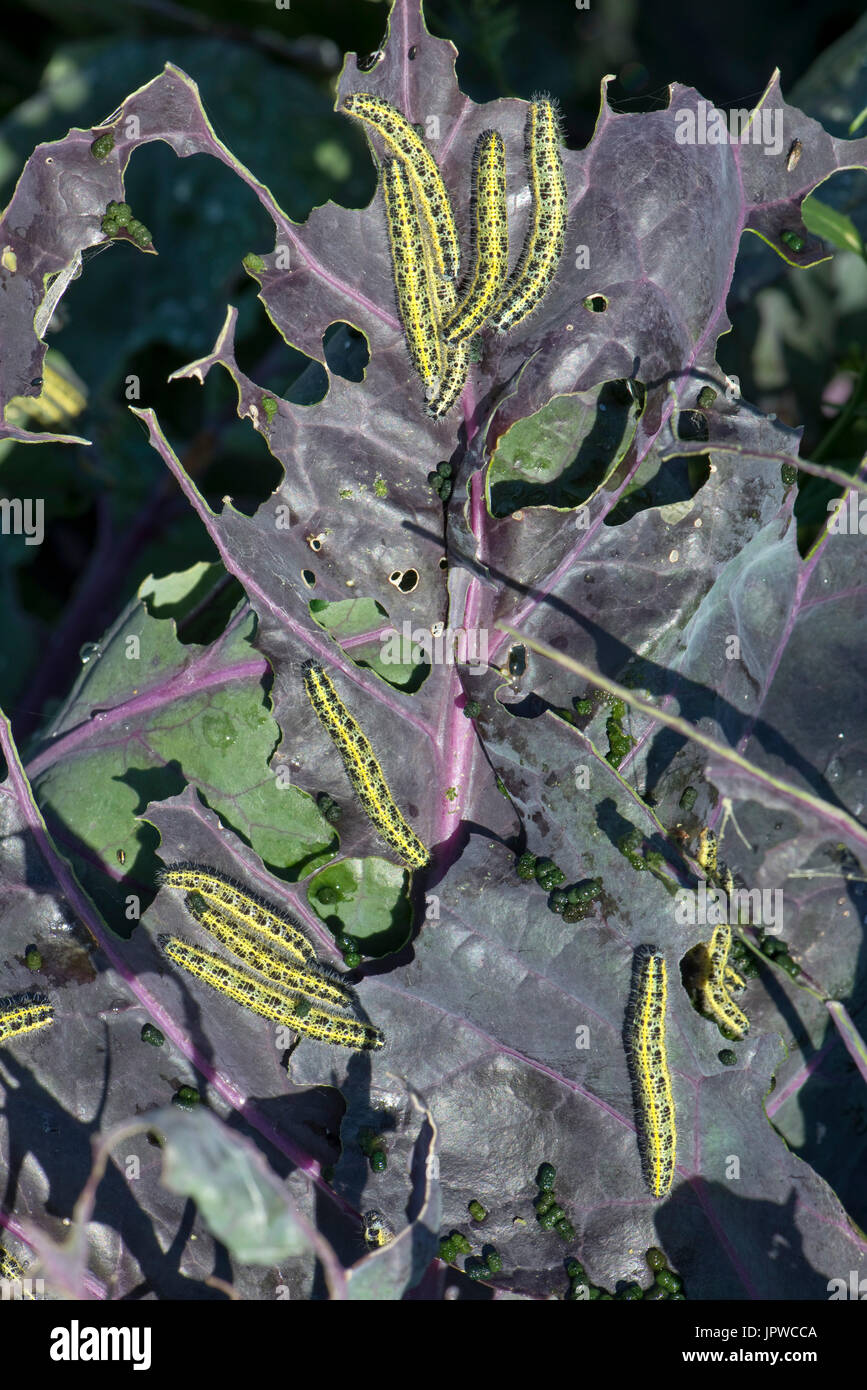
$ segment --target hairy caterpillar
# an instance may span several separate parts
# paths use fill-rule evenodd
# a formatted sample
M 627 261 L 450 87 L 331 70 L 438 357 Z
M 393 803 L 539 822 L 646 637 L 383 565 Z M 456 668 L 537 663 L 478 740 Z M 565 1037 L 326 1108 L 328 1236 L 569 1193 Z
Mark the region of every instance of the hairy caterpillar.
M 5 999 L 0 1004 L 0 1045 L 10 1039 L 52 1025 L 54 1020 L 54 1009 L 48 997 L 40 993 L 28 991 L 17 996 Z
M 407 176 L 398 160 L 388 160 L 383 171 L 383 188 L 398 310 L 413 364 L 431 396 L 439 390 L 445 367 L 445 350 L 440 336 L 435 284 L 431 276 L 423 233 Z
M 665 1045 L 665 1031 L 667 996 L 667 977 L 664 957 L 652 944 L 639 946 L 634 958 L 632 986 L 626 1022 L 626 1036 L 643 1170 L 650 1192 L 658 1199 L 668 1195 L 673 1179 L 676 1155 L 676 1132 L 675 1111 Z
M 698 849 L 696 855 L 697 862 L 705 875 L 708 879 L 714 879 L 717 873 L 718 853 L 716 834 L 710 829 L 706 827 L 700 832 Z
M 314 710 L 339 751 L 351 783 L 368 817 L 384 840 L 392 846 L 406 865 L 419 869 L 429 861 L 430 854 L 403 816 L 396 804 L 369 741 L 338 695 L 333 683 L 320 665 L 313 661 L 305 661 L 303 668 L 305 688 Z
M 502 138 L 495 130 L 485 130 L 476 141 L 473 159 L 471 217 L 474 246 L 473 266 L 462 298 L 455 312 L 443 322 L 443 339 L 448 344 L 471 337 L 483 324 L 502 293 L 508 272 L 509 240 L 506 200 L 506 167 L 505 148 Z
M 567 218 L 567 191 L 559 145 L 560 141 L 557 118 L 552 103 L 546 99 L 530 102 L 525 129 L 525 149 L 529 183 L 532 197 L 529 222 L 519 260 L 506 286 L 505 291 L 490 320 L 490 326 L 500 334 L 506 333 L 535 311 L 553 279 L 562 254 Z
M 750 1024 L 747 1017 L 731 998 L 727 986 L 743 987 L 745 983 L 738 974 L 727 965 L 733 935 L 729 924 L 715 926 L 710 942 L 704 949 L 705 953 L 699 987 L 699 994 L 702 1010 L 720 1024 L 733 1039 L 740 1040 L 748 1033 Z
M 320 1007 L 311 1006 L 308 1001 L 282 989 L 279 985 L 264 981 L 251 971 L 233 965 L 217 955 L 179 937 L 163 935 L 158 940 L 168 957 L 189 973 L 248 1010 L 316 1040 L 361 1050 L 375 1050 L 384 1046 L 385 1039 L 380 1030 L 351 1016 L 337 1016 Z
M 449 412 L 462 393 L 467 379 L 469 364 L 469 356 L 468 339 L 450 346 L 447 352 L 444 374 L 439 391 L 432 396 L 425 405 L 425 414 L 432 418 L 442 418 Z
M 275 953 L 250 934 L 216 911 L 204 905 L 198 911 L 188 897 L 187 906 L 202 927 L 236 956 L 271 981 L 280 985 L 303 997 L 316 1000 L 327 1006 L 345 1010 L 352 1008 L 355 1000 L 351 991 L 336 978 L 328 978 L 318 973 L 323 963 L 317 963 L 317 970 L 303 967 Z
M 372 1209 L 364 1213 L 362 1217 L 362 1233 L 365 1244 L 369 1250 L 380 1249 L 394 1240 L 394 1231 L 379 1210 Z
M 368 124 L 380 136 L 408 174 L 430 236 L 438 274 L 451 278 L 457 277 L 460 266 L 460 248 L 454 216 L 442 176 L 430 151 L 404 116 L 386 100 L 371 93 L 356 92 L 344 99 L 343 110 Z
M 467 379 L 469 364 L 468 342 L 458 341 L 444 347 L 445 359 L 443 376 L 438 390 L 427 395 L 424 413 L 431 418 L 439 419 L 448 413 L 463 391 Z M 438 278 L 436 284 L 438 310 L 440 321 L 454 311 L 457 305 L 457 294 L 454 281 Z
M 302 964 L 315 969 L 319 967 L 314 947 L 304 932 L 288 913 L 245 891 L 234 881 L 210 868 L 194 864 L 181 863 L 168 866 L 159 876 L 161 884 L 181 890 L 188 895 L 187 904 L 194 916 L 199 914 L 189 896 L 196 895 L 222 914 L 228 914 L 236 923 L 272 946 L 286 953 Z

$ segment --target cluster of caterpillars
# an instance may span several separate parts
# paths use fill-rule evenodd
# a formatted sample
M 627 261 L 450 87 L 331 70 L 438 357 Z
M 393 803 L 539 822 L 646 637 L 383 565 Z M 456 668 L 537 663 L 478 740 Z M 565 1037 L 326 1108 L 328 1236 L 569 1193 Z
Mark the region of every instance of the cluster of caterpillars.
M 425 387 L 425 413 L 436 419 L 446 415 L 464 390 L 470 362 L 470 339 L 485 326 L 505 334 L 535 311 L 552 282 L 562 255 L 568 211 L 557 115 L 551 100 L 538 98 L 529 103 L 525 128 L 525 157 L 531 200 L 529 221 L 519 259 L 509 276 L 509 231 L 506 196 L 506 153 L 502 136 L 495 130 L 483 130 L 475 144 L 471 175 L 471 267 L 458 285 L 461 260 L 460 244 L 452 205 L 439 168 L 420 135 L 399 110 L 382 97 L 365 91 L 347 95 L 342 110 L 359 119 L 380 138 L 388 153 L 381 174 L 398 309 L 412 362 Z
M 181 937 L 163 935 L 158 939 L 167 956 L 187 972 L 248 1010 L 314 1040 L 359 1050 L 377 1050 L 385 1045 L 383 1032 L 356 1016 L 356 997 L 337 972 L 316 957 L 314 947 L 297 922 L 286 912 L 249 893 L 214 869 L 194 864 L 170 865 L 161 875 L 162 883 L 181 892 L 191 917 L 244 964 L 238 965 Z

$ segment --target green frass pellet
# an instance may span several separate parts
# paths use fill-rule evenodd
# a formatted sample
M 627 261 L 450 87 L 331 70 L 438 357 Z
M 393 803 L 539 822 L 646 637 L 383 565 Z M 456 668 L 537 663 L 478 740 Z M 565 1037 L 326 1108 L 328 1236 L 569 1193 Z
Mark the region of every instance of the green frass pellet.
M 718 1059 L 723 1066 L 729 1067 L 737 1064 L 737 1057 L 734 1051 L 730 1049 L 722 1049 L 718 1054 Z
M 354 950 L 345 952 L 343 958 L 346 966 L 348 970 L 353 970 L 359 967 L 362 962 L 362 956 L 360 952 Z
M 626 1285 L 618 1297 L 620 1301 L 638 1301 L 644 1298 L 644 1292 L 637 1283 L 633 1282 Z
M 602 891 L 602 880 L 597 877 L 572 886 L 567 891 L 567 900 L 570 905 L 584 904 L 588 903 Z
M 673 1294 L 680 1291 L 682 1287 L 682 1280 L 668 1268 L 656 1271 L 655 1279 L 656 1283 L 668 1293 Z
M 705 385 L 699 392 L 697 400 L 697 404 L 699 408 L 706 409 L 712 407 L 717 397 L 717 393 L 712 387 Z
M 38 949 L 34 946 L 29 946 L 25 952 L 24 961 L 26 967 L 32 971 L 37 971 L 41 969 L 43 964 L 43 959 Z
M 698 792 L 696 788 L 692 786 L 687 786 L 680 797 L 679 804 L 680 809 L 686 812 L 691 812 L 697 799 Z
M 543 1162 L 538 1169 L 536 1177 L 536 1185 L 543 1191 L 552 1191 L 556 1180 L 556 1170 L 553 1165 L 547 1162 Z
M 99 160 L 103 160 L 111 153 L 114 148 L 115 141 L 113 132 L 109 131 L 98 136 L 91 142 L 90 149 L 93 157 Z
M 132 215 L 130 205 L 124 202 L 109 204 L 109 209 L 120 226 L 125 226 L 130 222 Z
M 481 1223 L 486 1220 L 488 1213 L 484 1206 L 476 1199 L 472 1199 L 468 1204 L 468 1210 L 473 1220 Z
M 242 260 L 242 264 L 247 271 L 253 274 L 259 274 L 265 269 L 265 264 L 261 256 L 252 252 L 246 254 Z
M 189 1085 L 185 1085 L 180 1087 L 176 1093 L 172 1096 L 172 1104 L 180 1108 L 187 1110 L 193 1110 L 200 1102 L 200 1095 L 197 1089 Z
M 567 1276 L 572 1280 L 579 1280 L 584 1278 L 585 1272 L 583 1265 L 575 1257 L 569 1257 L 565 1262 L 565 1268 Z
M 784 230 L 781 234 L 781 239 L 783 243 L 796 253 L 803 251 L 805 244 L 804 238 L 797 232 L 790 230 Z
M 161 1030 L 151 1023 L 147 1023 L 142 1026 L 140 1037 L 142 1041 L 152 1046 L 159 1047 L 164 1045 L 165 1040 L 164 1035 Z
M 538 1214 L 538 1224 L 544 1230 L 554 1230 L 556 1224 L 556 1220 L 552 1211 L 550 1209 Z
M 454 1263 L 457 1253 L 452 1238 L 442 1237 L 439 1243 L 439 1258 L 445 1262 L 450 1263 Z
M 545 1190 L 538 1194 L 534 1199 L 533 1204 L 538 1216 L 552 1208 L 555 1204 L 555 1198 L 553 1192 Z
M 549 857 L 543 856 L 537 859 L 535 869 L 535 877 L 540 886 L 549 892 L 562 884 L 565 880 L 565 874 Z
M 556 889 L 550 894 L 548 906 L 550 910 L 556 914 L 562 914 L 569 902 L 568 896 L 565 890 L 561 889 Z
M 556 1222 L 555 1228 L 558 1235 L 563 1239 L 567 1241 L 574 1240 L 576 1234 L 573 1225 L 565 1218 Z
M 458 1231 L 453 1231 L 450 1238 L 453 1242 L 458 1253 L 469 1256 L 472 1252 L 472 1248 L 471 1244 L 465 1235 Z
M 439 490 L 439 495 L 444 504 L 449 500 L 452 493 L 453 487 L 452 480 L 443 478 Z
M 105 215 L 101 222 L 101 229 L 103 233 L 110 237 L 114 237 L 120 232 L 120 225 L 113 216 Z
M 384 1172 L 387 1168 L 388 1160 L 386 1151 L 381 1148 L 377 1148 L 370 1154 L 370 1166 L 372 1171 L 376 1173 Z
M 464 716 L 469 719 L 474 719 L 478 718 L 481 712 L 481 705 L 479 701 L 475 700 L 468 700 L 465 704 L 463 710 Z
M 565 1213 L 561 1206 L 555 1202 L 556 1203 L 547 1210 L 552 1214 L 555 1224 L 565 1220 Z
M 670 1296 L 660 1285 L 654 1284 L 643 1294 L 645 1301 L 660 1301 L 667 1300 Z
M 797 481 L 798 471 L 797 467 L 791 464 L 785 463 L 781 466 L 781 481 L 787 487 L 791 486 Z
M 437 464 L 436 473 L 446 478 L 451 478 L 453 474 L 453 465 L 447 461 L 441 461 Z
M 485 1262 L 490 1273 L 495 1274 L 501 1272 L 503 1263 L 501 1253 L 492 1245 L 485 1245 L 482 1249 L 482 1258 Z
M 516 871 L 518 878 L 524 881 L 530 881 L 535 878 L 536 868 L 536 856 L 528 851 L 524 851 L 519 857 L 516 863 Z
M 278 403 L 275 398 L 265 395 L 262 399 L 262 407 L 268 423 L 271 423 L 278 410 Z
M 657 1247 L 650 1247 L 645 1254 L 645 1259 L 650 1269 L 654 1271 L 667 1268 L 667 1260 L 662 1250 Z
M 340 819 L 342 815 L 342 807 L 327 793 L 318 793 L 316 800 L 317 808 L 326 821 L 332 824 L 336 824 Z
M 593 713 L 593 704 L 592 700 L 585 698 L 576 698 L 573 698 L 573 707 L 576 713 L 582 716 L 587 716 Z

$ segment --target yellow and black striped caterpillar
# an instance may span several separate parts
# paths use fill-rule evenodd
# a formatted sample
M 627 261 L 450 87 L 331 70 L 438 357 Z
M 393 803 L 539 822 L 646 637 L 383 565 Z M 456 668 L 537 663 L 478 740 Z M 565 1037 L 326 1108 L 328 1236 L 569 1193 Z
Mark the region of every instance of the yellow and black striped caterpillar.
M 303 666 L 305 690 L 318 717 L 338 749 L 351 783 L 366 814 L 384 840 L 394 848 L 403 862 L 411 868 L 420 868 L 429 862 L 430 854 L 398 808 L 370 743 L 357 721 L 340 698 L 332 681 L 319 664 L 309 659 Z
M 161 875 L 161 883 L 184 892 L 186 908 L 200 925 L 246 964 L 241 967 L 181 937 L 163 935 L 158 939 L 165 953 L 184 970 L 248 1010 L 315 1040 L 365 1051 L 381 1048 L 386 1040 L 380 1030 L 356 1017 L 357 998 L 335 970 L 317 958 L 311 942 L 290 915 L 253 895 L 214 870 L 200 865 L 182 864 L 169 866 Z
M 632 984 L 625 1031 L 642 1165 L 647 1185 L 655 1198 L 660 1199 L 668 1194 L 674 1177 L 677 1142 L 676 1117 L 666 1049 L 667 973 L 664 956 L 651 944 L 639 946 L 634 956 Z
M 552 101 L 541 97 L 529 103 L 525 131 L 525 154 L 531 198 L 530 218 L 520 257 L 512 273 L 508 276 L 509 234 L 506 201 L 506 159 L 502 137 L 494 130 L 484 130 L 475 143 L 471 181 L 472 265 L 458 295 L 454 283 L 461 262 L 454 212 L 439 169 L 418 133 L 395 107 L 374 93 L 356 92 L 344 99 L 343 110 L 361 120 L 383 140 L 389 155 L 383 167 L 383 189 L 399 315 L 413 364 L 425 386 L 425 412 L 434 419 L 446 416 L 464 389 L 470 364 L 469 340 L 486 325 L 502 335 L 534 313 L 552 282 L 562 255 L 568 211 L 557 116 Z
M 25 991 L 21 994 L 0 1000 L 0 1046 L 14 1038 L 52 1025 L 54 1020 L 54 1008 L 46 995 L 33 991 Z

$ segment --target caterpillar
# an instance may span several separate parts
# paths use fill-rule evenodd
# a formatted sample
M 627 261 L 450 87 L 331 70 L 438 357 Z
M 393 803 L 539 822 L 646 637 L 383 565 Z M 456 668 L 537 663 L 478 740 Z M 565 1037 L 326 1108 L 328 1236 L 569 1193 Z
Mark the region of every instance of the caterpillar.
M 438 274 L 453 279 L 458 275 L 460 267 L 460 248 L 454 216 L 442 176 L 430 151 L 404 116 L 386 100 L 371 93 L 357 92 L 346 97 L 342 110 L 366 123 L 382 138 L 409 177 L 431 240 Z
M 508 272 L 509 240 L 506 200 L 506 167 L 505 148 L 502 138 L 496 131 L 486 130 L 479 136 L 474 149 L 472 178 L 471 221 L 474 246 L 473 266 L 462 298 L 456 310 L 443 324 L 443 339 L 448 344 L 471 337 L 484 323 L 497 300 L 501 297 Z
M 364 1213 L 362 1217 L 362 1233 L 365 1244 L 369 1250 L 380 1249 L 394 1240 L 394 1232 L 382 1213 L 377 1210 L 373 1209 Z
M 444 374 L 438 390 L 429 394 L 423 411 L 428 417 L 438 419 L 448 413 L 464 389 L 468 373 L 470 356 L 468 342 L 458 341 L 444 347 L 445 357 Z M 437 303 L 440 320 L 446 317 L 457 308 L 457 292 L 453 281 L 440 278 L 436 280 Z
M 702 1010 L 720 1024 L 730 1037 L 736 1040 L 742 1039 L 749 1030 L 749 1019 L 731 998 L 728 987 L 730 983 L 742 988 L 745 983 L 727 964 L 733 935 L 729 924 L 715 926 L 710 942 L 706 947 L 699 987 L 699 996 Z
M 463 391 L 467 380 L 470 359 L 468 341 L 462 341 L 451 346 L 447 352 L 444 374 L 439 390 L 427 402 L 423 410 L 428 417 L 438 419 L 444 417 L 454 405 Z
M 308 1000 L 296 997 L 276 984 L 264 981 L 251 971 L 233 965 L 222 958 L 180 937 L 161 935 L 158 941 L 168 957 L 190 974 L 257 1015 L 286 1026 L 316 1040 L 359 1050 L 375 1050 L 384 1046 L 385 1038 L 380 1030 L 351 1016 L 339 1017 L 320 1007 L 311 1006 Z
M 718 851 L 716 835 L 711 829 L 704 827 L 700 833 L 696 859 L 706 878 L 711 879 L 716 877 L 718 861 L 717 857 Z
M 196 897 L 217 910 L 222 915 L 227 915 L 239 926 L 308 967 L 320 968 L 313 945 L 299 925 L 289 914 L 244 890 L 233 880 L 208 867 L 186 863 L 168 865 L 159 876 L 160 883 L 186 893 L 187 904 L 194 916 L 199 916 L 195 901 Z
M 28 991 L 0 1002 L 0 1045 L 10 1039 L 52 1025 L 54 1020 L 54 1009 L 48 997 L 40 993 Z
M 671 1187 L 675 1168 L 677 1135 L 675 1109 L 666 1053 L 665 1036 L 667 993 L 667 976 L 665 959 L 654 945 L 644 944 L 637 949 L 633 963 L 633 978 L 625 1029 L 643 1171 L 648 1186 L 655 1199 L 665 1198 Z
M 384 840 L 394 848 L 404 863 L 413 868 L 420 868 L 429 862 L 430 854 L 403 816 L 395 803 L 384 775 L 368 739 L 340 698 L 330 678 L 319 664 L 309 659 L 302 667 L 306 692 L 315 712 L 339 751 L 351 783 L 368 817 Z
M 506 333 L 535 311 L 553 279 L 562 255 L 567 217 L 567 190 L 560 149 L 560 138 L 556 113 L 551 101 L 543 99 L 530 102 L 525 127 L 525 152 L 529 183 L 532 197 L 529 222 L 519 260 L 490 319 L 490 326 L 500 334 Z
M 383 171 L 383 188 L 398 310 L 413 364 L 431 396 L 438 391 L 445 370 L 445 351 L 440 335 L 435 285 L 430 274 L 423 233 L 407 176 L 398 160 L 388 160 Z
M 304 968 L 262 946 L 261 942 L 206 905 L 197 911 L 188 899 L 188 907 L 203 928 L 241 960 L 250 965 L 269 980 L 282 986 L 303 997 L 316 1000 L 328 1006 L 343 1010 L 351 1009 L 355 1001 L 351 991 L 337 979 L 324 977 L 316 970 Z
M 22 1280 L 25 1276 L 25 1272 L 24 1268 L 16 1258 L 11 1253 L 0 1247 L 0 1279 L 13 1280 Z
M 27 1275 L 25 1267 L 7 1250 L 0 1248 L 0 1281 L 15 1283 L 18 1287 L 15 1294 L 25 1301 L 35 1301 L 36 1296 L 33 1291 L 33 1281 Z M 37 1291 L 41 1286 L 41 1279 L 37 1284 Z

